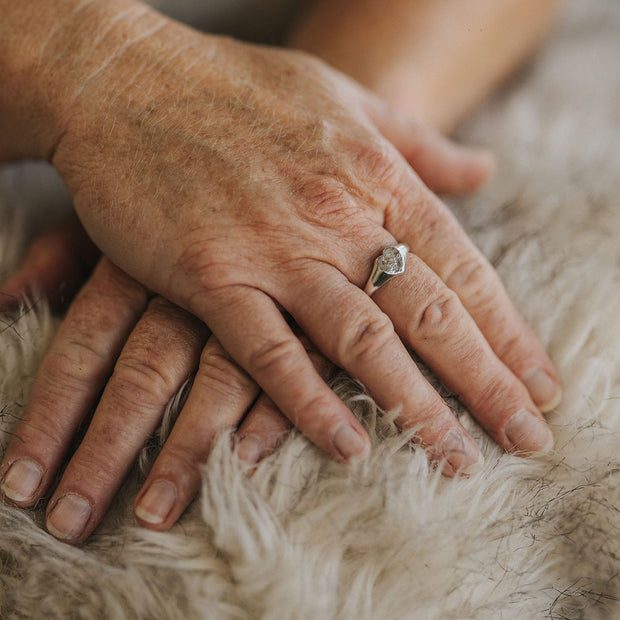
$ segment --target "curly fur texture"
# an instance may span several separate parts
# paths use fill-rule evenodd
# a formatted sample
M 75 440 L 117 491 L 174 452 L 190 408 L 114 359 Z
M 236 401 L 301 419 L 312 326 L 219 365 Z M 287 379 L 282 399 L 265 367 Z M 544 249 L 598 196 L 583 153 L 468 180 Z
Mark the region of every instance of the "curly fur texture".
M 471 480 L 446 480 L 430 468 L 422 451 L 412 451 L 392 423 L 392 416 L 378 411 L 353 381 L 341 376 L 334 386 L 368 426 L 374 445 L 370 461 L 348 468 L 332 462 L 296 434 L 248 480 L 224 436 L 205 467 L 202 495 L 169 533 L 153 533 L 135 526 L 130 505 L 143 475 L 137 470 L 129 477 L 105 521 L 86 544 L 76 549 L 56 541 L 42 529 L 43 510 L 24 511 L 0 504 L 0 618 L 322 618 L 357 619 L 620 618 L 620 201 L 620 106 L 620 4 L 614 0 L 583 3 L 573 0 L 561 26 L 534 64 L 477 115 L 462 134 L 466 140 L 490 145 L 500 158 L 500 171 L 483 193 L 453 206 L 467 229 L 497 267 L 512 296 L 551 353 L 565 381 L 565 400 L 549 417 L 556 440 L 555 450 L 545 458 L 524 460 L 503 453 L 452 398 L 450 403 L 482 447 L 486 460 L 483 473 Z M 40 302 L 0 329 L 0 441 L 4 446 L 25 403 L 33 374 L 56 325 Z M 19 181 L 25 172 L 8 168 L 0 174 L 0 194 L 14 206 L 25 200 Z M 4 228 L 0 240 L 0 276 L 15 266 L 21 237 Z M 152 451 L 144 451 L 140 463 L 147 468 Z M 168 408 L 168 427 L 179 402 Z

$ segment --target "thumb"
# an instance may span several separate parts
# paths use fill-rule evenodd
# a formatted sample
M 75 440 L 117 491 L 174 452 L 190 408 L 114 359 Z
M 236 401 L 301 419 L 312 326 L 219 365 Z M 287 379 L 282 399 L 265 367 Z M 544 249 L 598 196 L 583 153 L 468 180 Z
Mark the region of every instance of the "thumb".
M 445 137 L 433 128 L 407 119 L 373 94 L 367 98 L 365 108 L 370 118 L 382 135 L 392 143 L 429 188 L 435 193 L 456 195 L 473 192 L 485 183 L 495 170 L 494 158 L 488 150 L 461 146 Z

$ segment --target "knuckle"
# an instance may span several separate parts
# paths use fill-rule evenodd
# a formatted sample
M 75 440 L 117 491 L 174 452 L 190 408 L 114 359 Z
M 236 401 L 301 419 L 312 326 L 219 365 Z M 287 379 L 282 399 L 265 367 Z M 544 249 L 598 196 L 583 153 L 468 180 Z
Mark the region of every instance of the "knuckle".
M 100 351 L 94 342 L 92 336 L 88 336 L 86 331 L 82 333 L 81 328 L 68 330 L 71 335 L 49 350 L 37 378 L 54 391 L 63 390 L 71 392 L 82 389 L 86 386 L 101 384 L 105 379 L 109 371 L 110 362 L 104 352 Z
M 470 300 L 473 303 L 484 305 L 491 299 L 497 296 L 498 286 L 498 280 L 493 271 L 489 269 L 479 257 L 467 258 L 459 262 L 451 271 L 445 279 L 446 285 L 451 289 L 457 291 L 462 298 Z
M 334 414 L 332 405 L 327 396 L 328 392 L 322 392 L 300 402 L 299 406 L 288 413 L 288 418 L 293 425 L 297 427 L 315 443 L 318 445 L 329 445 L 330 439 L 333 435 L 334 429 L 338 424 L 342 423 L 340 416 Z
M 287 376 L 297 365 L 295 361 L 300 352 L 301 346 L 298 340 L 292 338 L 288 338 L 283 340 L 268 342 L 252 351 L 249 357 L 249 362 L 248 366 L 261 376 L 278 377 Z
M 210 447 L 209 445 L 197 444 L 187 439 L 193 435 L 182 439 L 180 438 L 175 441 L 168 440 L 165 445 L 155 467 L 161 467 L 168 472 L 180 472 L 185 476 L 189 473 L 197 473 L 200 465 L 206 462 Z M 203 434 L 192 436 L 202 436 Z
M 425 399 L 415 414 L 404 412 L 396 420 L 398 425 L 402 430 L 411 429 L 417 429 L 413 440 L 425 448 L 430 447 L 433 443 L 431 437 L 435 434 L 435 430 L 444 426 L 450 426 L 454 420 L 454 416 L 449 408 L 437 394 L 434 398 Z
M 465 337 L 462 342 L 463 343 L 458 352 L 463 368 L 475 371 L 477 376 L 484 380 L 492 376 L 495 372 L 492 359 L 489 356 L 489 350 L 476 341 Z
M 102 489 L 113 483 L 119 474 L 118 454 L 126 446 L 122 445 L 127 441 L 125 433 L 119 433 L 117 425 L 110 425 L 110 427 L 101 429 L 96 438 L 96 444 L 92 441 L 82 445 L 72 464 L 71 473 L 75 479 L 88 479 L 91 489 Z
M 358 208 L 356 204 L 346 187 L 335 175 L 327 174 L 318 175 L 302 183 L 298 191 L 303 199 L 305 217 L 324 224 L 326 220 L 331 221 L 335 218 L 339 220 L 346 217 Z
M 393 342 L 395 335 L 393 324 L 387 315 L 380 313 L 373 316 L 367 317 L 355 325 L 353 330 L 346 331 L 343 340 L 338 348 L 340 360 L 354 359 L 372 360 L 381 357 Z
M 456 294 L 447 288 L 430 294 L 420 306 L 417 313 L 415 313 L 409 325 L 410 332 L 415 338 L 435 337 L 448 331 L 454 327 L 461 314 L 460 309 L 460 301 Z
M 216 248 L 212 248 L 204 239 L 200 238 L 188 243 L 176 261 L 173 278 L 170 284 L 173 289 L 179 288 L 174 284 L 177 280 L 182 281 L 188 278 L 197 286 L 199 291 L 206 293 L 222 289 L 234 282 L 233 265 L 229 259 L 229 252 L 218 252 Z M 184 299 L 180 292 L 177 298 Z M 181 274 L 181 278 L 175 277 Z
M 221 349 L 216 350 L 207 346 L 202 353 L 199 369 L 193 384 L 198 388 L 202 387 L 211 391 L 218 391 L 228 398 L 245 395 L 249 391 L 255 391 L 255 385 L 251 378 Z
M 472 411 L 510 410 L 513 403 L 518 405 L 519 399 L 515 395 L 514 386 L 493 374 L 487 377 L 485 381 L 481 380 L 478 384 L 479 386 L 476 392 L 470 400 L 469 407 Z M 489 426 L 497 428 L 503 427 L 503 418 L 500 416 L 491 416 L 489 420 Z
M 119 359 L 109 384 L 109 397 L 134 411 L 139 411 L 165 405 L 175 392 L 178 386 L 172 384 L 171 380 L 156 364 L 132 357 L 126 356 Z
M 514 325 L 506 325 L 502 332 L 504 334 L 510 334 L 507 337 L 504 335 L 502 339 L 493 345 L 499 359 L 508 360 L 514 365 L 518 362 L 524 366 L 528 366 L 532 364 L 528 359 L 533 347 L 530 339 L 524 330 L 518 331 L 514 331 Z
M 52 348 L 47 355 L 41 378 L 48 383 L 69 391 L 73 391 L 86 385 L 99 383 L 104 380 L 107 373 L 108 362 L 105 358 L 94 346 L 83 340 L 76 339 L 66 342 L 61 348 Z
M 360 142 L 357 147 L 357 154 L 356 158 L 358 163 L 362 168 L 367 178 L 378 185 L 390 187 L 395 184 L 394 182 L 401 177 L 402 164 L 394 153 L 394 149 L 386 140 L 370 139 Z
M 32 394 L 37 400 L 31 400 L 20 421 L 20 426 L 17 436 L 29 443 L 32 448 L 37 449 L 44 448 L 53 451 L 62 445 L 66 434 L 66 430 L 62 414 L 55 407 L 57 403 L 54 393 L 46 391 L 45 394 Z

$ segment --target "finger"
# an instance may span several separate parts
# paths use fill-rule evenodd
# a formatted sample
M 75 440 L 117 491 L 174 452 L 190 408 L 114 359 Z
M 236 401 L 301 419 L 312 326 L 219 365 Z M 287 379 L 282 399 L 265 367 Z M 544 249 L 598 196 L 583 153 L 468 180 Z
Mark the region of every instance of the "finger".
M 320 377 L 299 340 L 289 327 L 271 299 L 263 293 L 253 288 L 237 286 L 211 293 L 199 302 L 198 313 L 202 312 L 225 349 L 255 380 L 296 427 L 318 446 L 340 461 L 347 461 L 352 457 L 365 455 L 370 447 L 368 436 L 357 419 Z
M 402 200 L 409 208 L 390 209 L 386 212 L 385 225 L 401 242 L 405 243 L 457 294 L 496 354 L 525 385 L 538 409 L 544 412 L 556 407 L 561 398 L 560 381 L 551 361 L 539 341 L 512 304 L 496 272 L 477 248 L 472 243 L 449 210 L 430 191 L 416 191 L 416 196 L 403 196 Z
M 475 443 L 437 393 L 422 375 L 395 332 L 390 320 L 367 295 L 330 267 L 319 264 L 311 267 L 299 279 L 304 282 L 303 296 L 290 285 L 291 295 L 281 301 L 307 335 L 327 357 L 361 381 L 383 409 L 401 409 L 396 421 L 401 428 L 419 428 L 418 440 L 429 449 L 429 456 L 436 461 L 446 459 L 444 472 L 451 475 L 460 470 L 463 474 L 472 474 L 480 468 L 483 459 Z
M 176 521 L 197 493 L 201 483 L 200 468 L 206 461 L 215 438 L 223 430 L 237 426 L 261 391 L 251 377 L 236 364 L 220 345 L 216 338 L 212 336 L 204 347 L 197 372 L 189 395 L 165 444 L 135 501 L 134 512 L 137 519 L 144 526 L 159 530 L 167 529 Z
M 238 457 L 249 465 L 253 466 L 263 459 L 275 452 L 289 434 L 292 424 L 278 409 L 274 402 L 266 394 L 262 393 L 248 414 L 237 432 L 237 451 Z
M 486 182 L 493 173 L 495 168 L 494 159 L 489 151 L 462 146 L 446 138 L 429 126 L 415 123 L 405 118 L 382 101 L 373 96 L 369 98 L 366 108 L 371 118 L 382 135 L 393 144 L 424 182 L 432 191 L 442 194 L 462 194 L 474 191 Z
M 21 506 L 32 506 L 45 493 L 64 457 L 79 426 L 90 410 L 112 369 L 114 363 L 129 332 L 145 306 L 147 297 L 145 289 L 104 259 L 99 265 L 72 305 L 38 370 L 27 407 L 4 456 L 0 469 L 1 489 L 6 498 Z
M 27 294 L 31 292 L 40 293 L 49 300 L 51 307 L 55 310 L 60 310 L 73 297 L 90 273 L 98 257 L 98 251 L 89 239 L 75 216 L 54 226 L 33 240 L 18 270 L 8 281 L 3 284 L 0 293 L 0 311 L 7 312 L 16 310 Z
M 432 368 L 447 387 L 454 392 L 497 442 L 508 450 L 521 453 L 546 452 L 554 445 L 551 433 L 525 387 L 495 354 L 456 294 L 443 283 L 430 268 L 414 255 L 410 253 L 404 273 L 395 277 L 375 292 L 372 298 L 391 318 L 399 335 Z
M 205 326 L 189 314 L 159 297 L 153 299 L 128 338 L 104 391 L 85 436 L 68 465 L 48 505 L 46 527 L 55 537 L 70 542 L 80 542 L 88 536 L 100 521 L 143 445 L 158 425 L 167 404 L 187 378 L 195 369 L 207 334 Z
M 292 424 L 278 409 L 271 399 L 266 394 L 262 393 L 245 418 L 237 431 L 236 436 L 238 440 L 237 451 L 239 458 L 252 466 L 275 451 L 288 435 Z M 322 355 L 315 348 L 305 336 L 298 334 L 301 341 L 317 371 L 324 381 L 328 381 L 336 368 Z

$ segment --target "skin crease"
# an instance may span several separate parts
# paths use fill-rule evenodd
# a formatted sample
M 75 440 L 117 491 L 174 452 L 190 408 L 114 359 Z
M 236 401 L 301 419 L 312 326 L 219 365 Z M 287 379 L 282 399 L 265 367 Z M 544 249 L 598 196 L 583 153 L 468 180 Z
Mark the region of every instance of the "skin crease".
M 129 18 L 117 20 L 102 39 L 115 42 L 100 49 L 122 49 L 119 54 L 101 59 L 97 45 L 83 59 L 80 87 L 71 89 L 69 79 L 56 121 L 59 134 L 44 147 L 71 190 L 79 214 L 89 233 L 109 257 L 139 280 L 202 318 L 224 343 L 224 349 L 214 339 L 210 355 L 204 355 L 198 377 L 228 376 L 228 387 L 244 383 L 243 393 L 251 392 L 249 377 L 232 362 L 225 349 L 263 385 L 294 423 L 336 458 L 343 458 L 332 443 L 332 432 L 345 418 L 362 438 L 364 432 L 349 413 L 323 391 L 321 409 L 331 411 L 328 417 L 317 415 L 316 402 L 307 411 L 295 408 L 306 397 L 282 371 L 304 354 L 274 315 L 278 312 L 261 290 L 280 303 L 332 360 L 364 379 L 385 357 L 406 364 L 389 324 L 370 302 L 348 289 L 343 277 L 362 287 L 374 256 L 393 239 L 381 226 L 409 244 L 432 265 L 440 279 L 420 260 L 412 259 L 412 276 L 379 291 L 373 299 L 385 310 L 406 342 L 416 341 L 448 385 L 461 392 L 454 368 L 485 384 L 481 393 L 461 396 L 500 444 L 513 448 L 503 430 L 509 416 L 523 406 L 540 416 L 520 381 L 497 359 L 457 299 L 440 286 L 441 279 L 452 282 L 498 355 L 507 361 L 498 333 L 506 332 L 502 321 L 477 309 L 471 295 L 485 282 L 497 295 L 478 305 L 495 305 L 512 328 L 510 369 L 516 373 L 538 365 L 555 377 L 551 363 L 503 296 L 501 285 L 442 205 L 427 190 L 376 128 L 412 151 L 407 158 L 433 187 L 439 182 L 428 172 L 438 160 L 454 165 L 458 158 L 421 128 L 400 120 L 354 83 L 305 55 L 244 45 L 226 39 L 204 36 L 127 2 Z M 401 404 L 384 396 L 396 385 L 409 385 L 409 402 L 428 402 L 426 418 L 406 410 L 401 425 L 428 422 L 423 441 L 430 449 L 457 424 L 435 394 L 417 378 L 411 365 L 391 382 L 368 386 L 384 407 Z M 142 522 L 158 529 L 170 527 L 197 489 L 196 473 L 181 476 L 164 458 L 157 474 L 175 480 L 178 503 L 161 523 Z M 100 481 L 105 489 L 95 498 L 92 489 L 79 488 L 94 509 L 86 529 L 71 541 L 79 542 L 96 526 L 124 472 L 109 467 L 110 479 Z M 255 426 L 276 427 L 274 445 L 288 427 L 266 395 L 240 430 L 241 437 Z M 323 307 L 300 308 L 297 299 L 320 300 L 319 283 L 337 299 L 343 294 L 352 303 L 341 306 L 339 321 L 323 321 Z M 140 437 L 156 424 L 157 410 L 174 391 L 175 379 L 169 378 Z M 101 269 L 128 290 L 142 288 L 108 266 Z M 164 347 L 178 343 L 178 360 L 189 358 L 187 339 L 170 336 Z M 50 501 L 50 515 L 63 494 L 77 492 L 64 480 Z M 78 481 L 87 477 L 75 457 L 67 471 Z M 412 322 L 402 318 L 402 299 L 411 299 Z M 211 427 L 195 456 L 203 458 L 213 435 Z M 52 49 L 67 39 L 60 29 L 47 42 Z M 127 384 L 127 362 L 116 375 L 115 386 Z M 20 455 L 9 450 L 0 474 Z M 311 359 L 320 370 L 311 383 L 326 375 L 314 352 Z M 186 432 L 198 429 L 189 407 Z M 109 451 L 115 448 L 113 434 L 103 433 Z M 381 350 L 362 334 L 383 338 Z M 277 342 L 263 337 L 278 330 L 284 340 Z M 182 431 L 176 428 L 170 441 L 178 447 Z M 330 349 L 322 330 L 331 335 L 336 345 Z M 236 411 L 226 423 L 235 426 L 240 416 Z M 122 402 L 127 403 L 127 389 L 119 388 Z M 501 398 L 488 397 L 494 385 Z M 189 369 L 177 372 L 180 384 Z M 442 263 L 447 247 L 452 260 Z M 230 260 L 230 246 L 235 247 L 235 261 Z M 438 344 L 443 355 L 431 356 Z M 181 325 L 193 319 L 179 315 Z M 198 457 L 186 470 L 194 472 Z M 242 350 L 251 341 L 255 351 Z M 121 351 L 109 355 L 112 364 Z

